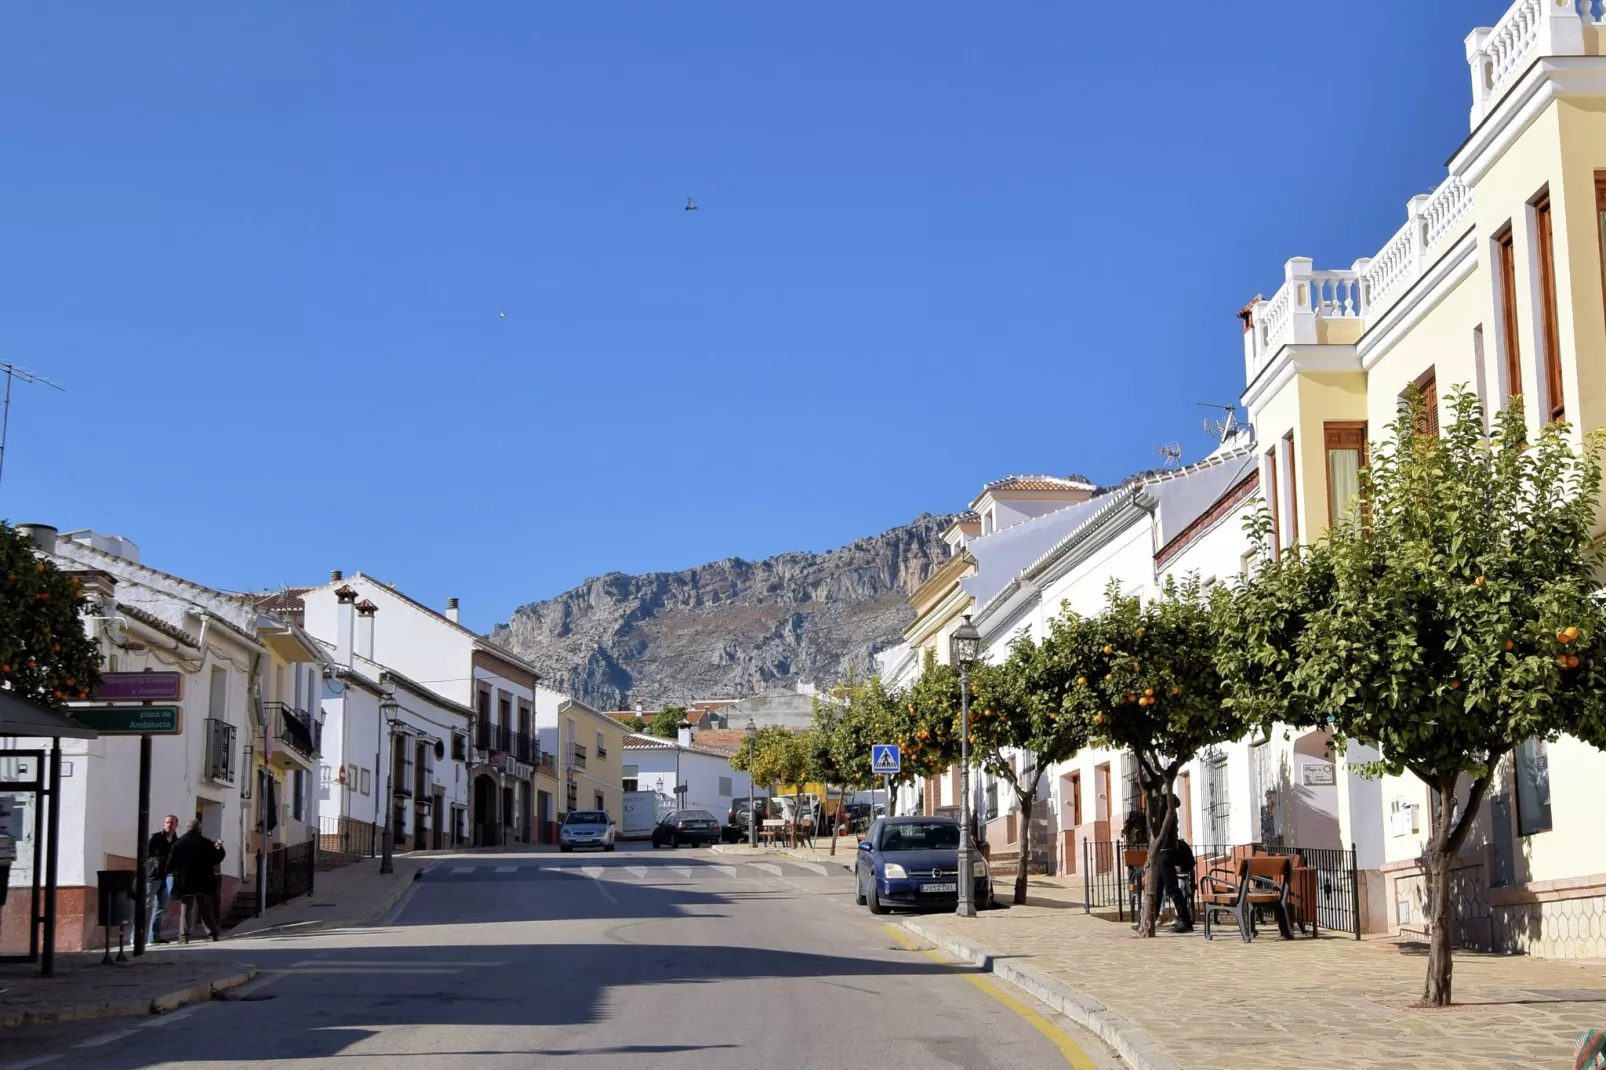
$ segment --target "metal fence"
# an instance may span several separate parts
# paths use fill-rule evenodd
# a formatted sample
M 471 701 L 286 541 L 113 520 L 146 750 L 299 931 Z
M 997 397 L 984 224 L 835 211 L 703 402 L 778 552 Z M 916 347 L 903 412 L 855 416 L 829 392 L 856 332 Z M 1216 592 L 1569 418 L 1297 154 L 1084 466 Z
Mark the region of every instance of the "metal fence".
M 269 852 L 266 857 L 266 900 L 264 907 L 269 908 L 299 896 L 313 894 L 317 844 L 313 840 L 303 843 L 279 848 Z
M 1262 843 L 1230 845 L 1190 845 L 1196 858 L 1193 869 L 1178 873 L 1182 890 L 1198 918 L 1200 884 L 1213 869 L 1235 872 L 1238 859 L 1255 855 L 1286 854 L 1296 858 L 1290 897 L 1290 909 L 1294 923 L 1315 933 L 1324 930 L 1348 933 L 1360 939 L 1359 885 L 1355 850 L 1305 848 L 1283 845 L 1269 849 Z M 1118 920 L 1135 919 L 1140 907 L 1146 845 L 1134 846 L 1118 841 L 1085 841 L 1083 847 L 1083 911 L 1115 909 Z
M 358 821 L 348 817 L 320 818 L 319 850 L 324 853 L 366 855 L 370 857 L 377 857 L 381 828 L 377 823 Z

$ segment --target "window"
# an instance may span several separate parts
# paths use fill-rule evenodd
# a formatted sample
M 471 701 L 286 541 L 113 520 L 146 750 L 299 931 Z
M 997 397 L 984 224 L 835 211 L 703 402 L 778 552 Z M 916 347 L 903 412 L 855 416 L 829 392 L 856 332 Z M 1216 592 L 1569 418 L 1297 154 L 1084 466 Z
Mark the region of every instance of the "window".
M 733 791 L 732 778 L 725 776 L 718 777 L 717 794 L 724 796 L 730 796 L 734 794 Z
M 1276 450 L 1267 450 L 1265 457 L 1266 474 L 1264 484 L 1265 491 L 1264 496 L 1269 509 L 1272 523 L 1272 557 L 1275 561 L 1280 557 L 1281 533 L 1279 514 L 1279 489 L 1280 485 L 1278 480 Z
M 452 738 L 452 744 L 451 755 L 453 760 L 458 761 L 467 761 L 467 738 L 464 734 L 454 732 Z
M 1282 488 L 1284 495 L 1283 509 L 1288 519 L 1289 535 L 1286 541 L 1287 545 L 1297 545 L 1299 538 L 1296 476 L 1296 467 L 1294 459 L 1294 433 L 1291 429 L 1284 437 L 1280 445 L 1286 482 L 1286 486 Z
M 371 791 L 371 770 L 365 767 L 361 769 L 360 784 L 360 793 L 364 796 L 369 796 Z
M 596 745 L 595 752 L 598 758 L 602 758 L 606 757 L 606 740 L 603 732 L 599 731 L 596 734 Z
M 1324 424 L 1330 524 L 1337 526 L 1351 519 L 1359 493 L 1358 472 L 1365 461 L 1366 427 L 1365 422 L 1343 422 Z
M 225 720 L 227 716 L 227 693 L 228 673 L 226 669 L 221 667 L 213 667 L 210 674 L 208 716 L 217 720 Z
M 621 778 L 622 791 L 626 793 L 632 793 L 639 790 L 638 786 L 639 782 L 637 778 L 631 777 Z
M 206 731 L 206 779 L 227 783 L 234 783 L 236 774 L 233 759 L 236 730 L 233 725 L 215 718 L 207 718 L 205 723 Z
M 480 688 L 477 692 L 477 699 L 476 708 L 481 721 L 485 722 L 489 720 L 491 707 L 491 698 L 489 690 Z
M 292 779 L 292 800 L 291 815 L 294 820 L 305 821 L 306 817 L 307 787 L 307 774 L 305 770 L 295 770 Z
M 1530 738 L 1518 747 L 1515 752 L 1516 784 L 1519 835 L 1526 836 L 1549 830 L 1552 826 L 1551 815 L 1547 744 L 1538 738 Z
M 594 809 L 601 811 L 606 810 L 606 801 L 603 792 L 594 792 Z
M 578 791 L 577 786 L 574 782 L 569 782 L 566 787 L 566 810 L 571 811 L 578 809 Z
M 1565 410 L 1556 305 L 1556 285 L 1553 242 L 1553 223 L 1550 197 L 1547 189 L 1533 204 L 1541 325 L 1541 338 L 1547 415 L 1550 422 L 1565 419 Z
M 1479 324 L 1473 328 L 1473 344 L 1475 387 L 1477 397 L 1484 414 L 1484 424 L 1485 434 L 1488 430 L 1490 410 L 1485 362 L 1483 325 Z
M 1500 346 L 1504 356 L 1503 367 L 1504 374 L 1502 408 L 1506 398 L 1522 394 L 1521 368 L 1516 306 L 1516 283 L 1513 232 L 1509 223 L 1494 237 L 1501 322 Z
M 1418 433 L 1437 436 L 1440 432 L 1439 403 L 1436 382 L 1435 368 L 1431 368 L 1412 384 L 1421 396 L 1424 408 L 1423 417 L 1418 423 L 1417 429 Z M 1403 409 L 1408 403 L 1409 389 L 1401 394 L 1401 405 Z
M 253 788 L 253 783 L 255 779 L 254 752 L 254 746 L 248 745 L 242 749 L 242 759 L 240 767 L 244 774 L 239 778 L 240 786 L 240 797 L 247 800 L 252 798 Z
M 1597 172 L 1595 176 L 1595 184 L 1597 223 L 1603 282 L 1603 297 L 1606 297 L 1606 172 Z

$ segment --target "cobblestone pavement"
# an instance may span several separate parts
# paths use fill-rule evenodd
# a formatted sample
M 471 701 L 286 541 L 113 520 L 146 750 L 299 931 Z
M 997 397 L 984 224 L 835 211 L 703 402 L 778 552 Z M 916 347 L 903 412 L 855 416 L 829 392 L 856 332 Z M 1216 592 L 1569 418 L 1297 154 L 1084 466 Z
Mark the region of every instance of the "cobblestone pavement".
M 1599 960 L 1558 960 L 1457 953 L 1454 968 L 1455 1007 L 1443 1010 L 1415 1009 L 1426 969 L 1426 953 L 1400 952 L 1392 942 L 1335 936 L 1284 942 L 1264 933 L 1246 946 L 1231 929 L 1209 943 L 1197 933 L 1138 940 L 1127 925 L 1084 915 L 1067 887 L 1033 878 L 1030 904 L 966 919 L 928 914 L 921 922 L 1015 959 L 1104 1004 L 1148 1033 L 1165 1053 L 1188 1070 L 1234 1070 L 1246 1066 L 1342 1066 L 1349 1070 L 1402 1070 L 1572 1067 L 1573 1044 L 1586 1029 L 1606 1026 L 1606 964 Z

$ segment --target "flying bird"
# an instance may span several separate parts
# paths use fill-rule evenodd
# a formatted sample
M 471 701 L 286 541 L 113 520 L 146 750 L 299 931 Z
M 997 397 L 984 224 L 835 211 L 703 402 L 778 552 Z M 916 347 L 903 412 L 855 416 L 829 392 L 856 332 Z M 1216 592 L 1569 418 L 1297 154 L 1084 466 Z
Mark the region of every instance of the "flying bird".
M 499 314 L 499 318 L 506 319 L 506 312 L 502 310 Z
M 686 211 L 698 210 L 698 207 L 689 195 L 687 199 L 687 204 L 684 209 Z

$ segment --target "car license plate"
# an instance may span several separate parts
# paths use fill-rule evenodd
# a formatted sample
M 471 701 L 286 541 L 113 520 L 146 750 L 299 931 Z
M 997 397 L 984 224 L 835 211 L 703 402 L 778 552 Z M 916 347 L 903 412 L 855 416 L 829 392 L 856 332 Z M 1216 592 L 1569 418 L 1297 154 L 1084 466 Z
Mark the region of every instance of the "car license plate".
M 957 883 L 927 883 L 921 885 L 921 892 L 928 893 L 957 892 Z

